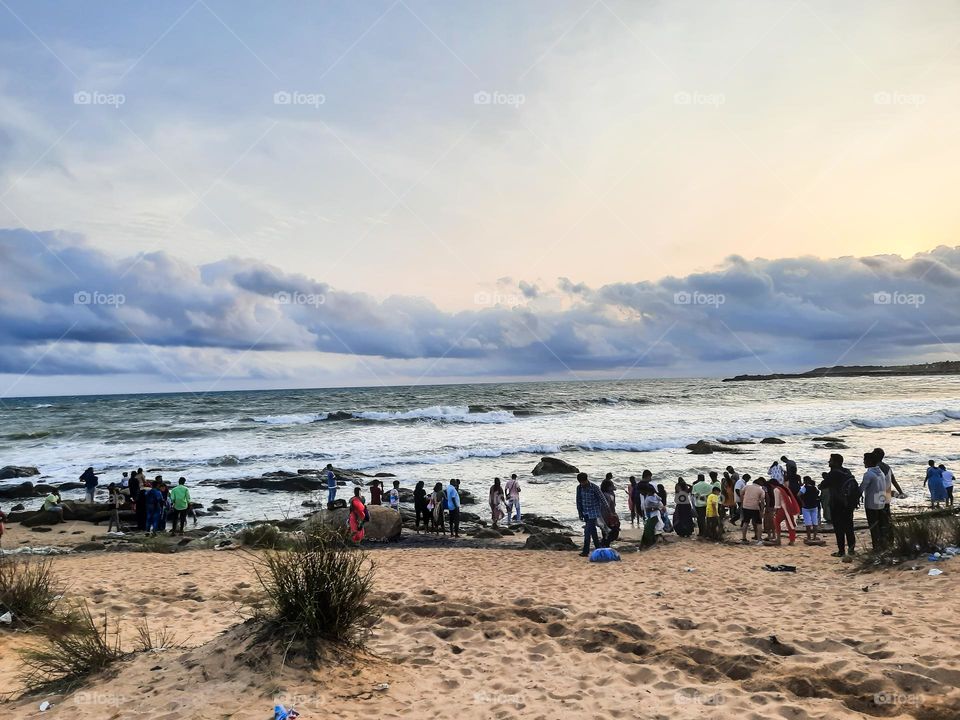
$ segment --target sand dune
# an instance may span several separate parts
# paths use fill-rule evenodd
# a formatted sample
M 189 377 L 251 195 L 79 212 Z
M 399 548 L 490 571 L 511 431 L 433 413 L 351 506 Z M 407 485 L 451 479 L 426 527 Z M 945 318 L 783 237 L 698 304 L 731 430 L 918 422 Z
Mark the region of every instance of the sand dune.
M 958 576 L 948 562 L 941 577 L 928 577 L 924 561 L 916 572 L 896 569 L 861 575 L 829 556 L 829 548 L 716 546 L 688 540 L 625 556 L 620 564 L 592 565 L 572 553 L 484 549 L 377 549 L 369 553 L 377 566 L 377 601 L 384 615 L 370 637 L 369 655 L 314 671 L 272 660 L 267 669 L 256 667 L 260 652 L 247 648 L 238 608 L 258 593 L 250 557 L 240 552 L 191 551 L 172 555 L 109 553 L 57 557 L 54 561 L 72 596 L 88 598 L 94 612 L 121 617 L 125 637 L 132 637 L 135 619 L 147 613 L 154 628 L 167 624 L 188 647 L 138 655 L 70 696 L 54 698 L 50 718 L 268 718 L 275 698 L 298 707 L 305 718 L 537 718 L 594 717 L 805 719 L 891 717 L 945 720 L 960 717 L 960 646 L 953 637 Z M 0 684 L 15 687 L 16 650 L 25 636 L 5 633 L 0 651 Z M 11 717 L 33 717 L 42 698 L 20 698 L 9 703 Z M 797 575 L 763 571 L 764 563 L 798 565 Z

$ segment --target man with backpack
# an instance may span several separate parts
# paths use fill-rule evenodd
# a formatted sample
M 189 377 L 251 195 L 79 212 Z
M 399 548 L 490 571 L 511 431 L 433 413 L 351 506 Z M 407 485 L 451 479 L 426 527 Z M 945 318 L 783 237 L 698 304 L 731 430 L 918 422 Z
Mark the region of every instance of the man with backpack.
M 825 473 L 820 488 L 828 491 L 830 512 L 838 547 L 838 552 L 831 554 L 835 557 L 842 557 L 846 555 L 854 555 L 856 542 L 853 515 L 860 502 L 860 486 L 850 471 L 843 466 L 844 458 L 839 454 L 831 454 L 829 460 L 829 471 Z

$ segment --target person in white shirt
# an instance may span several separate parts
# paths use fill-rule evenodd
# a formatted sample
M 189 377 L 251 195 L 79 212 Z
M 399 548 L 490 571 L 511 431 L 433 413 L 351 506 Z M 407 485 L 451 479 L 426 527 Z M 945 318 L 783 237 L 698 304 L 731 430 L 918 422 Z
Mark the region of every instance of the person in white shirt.
M 943 463 L 938 466 L 942 473 L 942 481 L 946 494 L 945 506 L 954 506 L 953 497 L 954 475 L 951 471 L 947 470 Z
M 506 517 L 508 524 L 511 522 L 511 516 L 514 515 L 513 521 L 517 523 L 521 523 L 520 494 L 521 488 L 516 474 L 512 474 L 509 480 L 506 481 L 504 488 L 506 507 Z
M 399 480 L 393 480 L 393 488 L 390 490 L 388 495 L 390 508 L 396 512 L 400 513 L 400 484 Z
M 782 483 L 784 479 L 784 474 L 783 470 L 778 461 L 774 461 L 770 467 L 768 471 L 768 475 L 770 479 L 775 480 Z

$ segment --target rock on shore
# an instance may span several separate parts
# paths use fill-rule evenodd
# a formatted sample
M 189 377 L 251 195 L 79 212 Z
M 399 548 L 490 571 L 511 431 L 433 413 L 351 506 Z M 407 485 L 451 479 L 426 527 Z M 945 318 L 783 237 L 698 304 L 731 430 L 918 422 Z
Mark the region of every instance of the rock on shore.
M 532 471 L 533 476 L 538 476 L 548 474 L 576 474 L 580 472 L 579 468 L 559 458 L 547 457 L 542 457 Z
M 39 470 L 35 467 L 29 466 L 5 466 L 0 469 L 0 480 L 35 476 L 40 474 Z

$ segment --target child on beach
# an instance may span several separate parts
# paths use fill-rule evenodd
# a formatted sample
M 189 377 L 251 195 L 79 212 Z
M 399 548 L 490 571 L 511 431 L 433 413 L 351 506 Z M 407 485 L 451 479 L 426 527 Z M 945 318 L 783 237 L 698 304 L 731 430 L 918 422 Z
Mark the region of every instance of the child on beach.
M 398 513 L 400 512 L 400 484 L 399 480 L 393 480 L 393 487 L 389 492 L 389 505 L 391 509 Z
M 804 476 L 802 485 L 799 492 L 802 509 L 802 514 L 808 542 L 815 542 L 819 540 L 817 533 L 820 517 L 820 491 L 810 476 Z
M 706 528 L 706 537 L 713 540 L 721 540 L 723 532 L 720 513 L 721 501 L 721 489 L 718 487 L 714 487 L 706 499 L 706 508 L 705 512 Z

